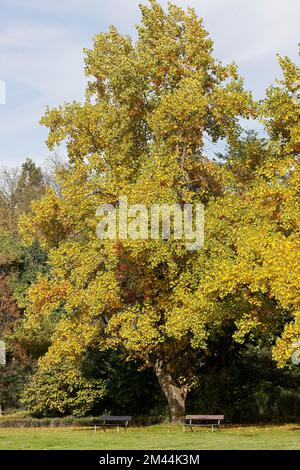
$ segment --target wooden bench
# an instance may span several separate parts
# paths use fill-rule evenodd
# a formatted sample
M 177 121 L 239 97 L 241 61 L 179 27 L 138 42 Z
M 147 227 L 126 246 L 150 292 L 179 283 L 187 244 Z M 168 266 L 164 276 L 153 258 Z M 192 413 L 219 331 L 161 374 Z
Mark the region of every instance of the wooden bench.
M 208 425 L 212 427 L 212 433 L 214 430 L 215 425 L 218 429 L 220 432 L 220 427 L 221 421 L 225 420 L 224 419 L 224 415 L 188 415 L 185 417 L 185 421 L 184 426 L 189 426 L 192 432 L 193 430 L 193 426 L 208 426 Z
M 119 432 L 119 428 L 122 427 L 126 430 L 127 430 L 129 424 L 132 420 L 132 416 L 116 416 L 104 415 L 99 418 L 99 424 L 95 424 L 94 429 L 95 433 L 97 429 L 97 427 L 101 427 L 104 431 L 106 426 L 117 426 Z

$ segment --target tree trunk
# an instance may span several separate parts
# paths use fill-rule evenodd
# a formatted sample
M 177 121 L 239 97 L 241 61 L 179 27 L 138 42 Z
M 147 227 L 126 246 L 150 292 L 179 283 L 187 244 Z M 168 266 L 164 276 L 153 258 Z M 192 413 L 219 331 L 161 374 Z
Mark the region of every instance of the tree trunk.
M 162 361 L 157 361 L 154 368 L 157 377 L 161 388 L 168 401 L 170 413 L 170 418 L 172 423 L 181 422 L 185 414 L 185 403 L 187 395 L 187 386 L 178 387 L 172 377 L 170 373 L 166 372 L 163 368 Z

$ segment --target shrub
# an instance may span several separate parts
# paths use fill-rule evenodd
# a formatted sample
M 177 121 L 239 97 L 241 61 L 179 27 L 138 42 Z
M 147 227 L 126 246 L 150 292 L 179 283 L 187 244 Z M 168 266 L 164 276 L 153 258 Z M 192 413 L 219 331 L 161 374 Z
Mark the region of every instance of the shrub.
M 78 368 L 70 368 L 67 364 L 50 370 L 38 370 L 36 374 L 32 376 L 23 393 L 21 401 L 25 408 L 29 410 L 36 416 L 42 417 L 49 416 L 63 416 L 67 415 L 80 416 L 86 416 L 104 396 L 106 392 L 105 382 L 103 380 L 87 379 Z

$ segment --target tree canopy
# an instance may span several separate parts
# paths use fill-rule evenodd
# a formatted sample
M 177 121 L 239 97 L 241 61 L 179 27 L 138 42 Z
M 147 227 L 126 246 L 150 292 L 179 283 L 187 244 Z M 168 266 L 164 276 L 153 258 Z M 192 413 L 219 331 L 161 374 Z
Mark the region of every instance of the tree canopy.
M 194 366 L 209 359 L 215 342 L 223 338 L 239 344 L 246 340 L 272 345 L 277 337 L 274 358 L 283 366 L 290 356 L 293 342 L 299 334 L 299 183 L 299 105 L 293 98 L 293 85 L 299 78 L 299 69 L 288 59 L 279 58 L 285 79 L 269 89 L 263 103 L 254 103 L 251 94 L 245 90 L 235 64 L 223 65 L 214 58 L 212 41 L 193 9 L 184 10 L 170 3 L 166 12 L 155 0 L 151 0 L 150 5 L 141 7 L 142 20 L 137 27 L 137 41 L 122 35 L 113 27 L 95 37 L 93 49 L 85 51 L 85 70 L 89 79 L 84 103 L 75 102 L 47 110 L 41 121 L 49 130 L 48 145 L 51 150 L 62 141 L 66 142 L 69 162 L 56 174 L 60 192 L 48 186 L 44 196 L 32 204 L 32 213 L 22 216 L 20 226 L 23 241 L 30 244 L 37 239 L 49 253 L 50 273 L 42 274 L 29 290 L 23 329 L 37 338 L 42 325 L 51 344 L 39 361 L 40 375 L 67 364 L 72 368 L 79 367 L 87 351 L 122 348 L 128 358 L 138 359 L 144 366 L 153 368 L 168 402 L 173 421 L 183 415 L 186 395 L 198 381 Z M 205 204 L 205 245 L 202 250 L 189 252 L 181 240 L 101 240 L 96 237 L 96 208 L 103 203 L 117 204 L 119 197 L 126 195 L 130 204 Z M 245 135 L 241 126 L 241 118 L 257 118 L 263 121 L 270 136 L 264 139 L 252 133 Z M 225 138 L 229 149 L 222 159 L 209 159 L 205 149 L 205 139 L 215 142 Z

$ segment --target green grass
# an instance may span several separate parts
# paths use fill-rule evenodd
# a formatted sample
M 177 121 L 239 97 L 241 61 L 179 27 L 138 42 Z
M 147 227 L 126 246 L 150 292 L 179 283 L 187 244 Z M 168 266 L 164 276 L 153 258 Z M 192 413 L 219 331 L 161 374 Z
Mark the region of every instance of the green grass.
M 99 430 L 95 434 L 92 429 L 66 428 L 17 429 L 0 429 L 0 449 L 13 450 L 39 450 L 61 450 L 65 449 L 96 450 L 149 450 L 237 450 L 280 449 L 285 450 L 300 449 L 300 425 L 235 427 L 225 428 L 220 432 L 211 433 L 209 429 L 204 428 L 198 429 L 193 433 L 186 429 L 184 433 L 181 426 L 161 425 L 141 428 L 132 428 L 127 431 L 121 430 L 118 434 L 117 429 L 104 431 Z

